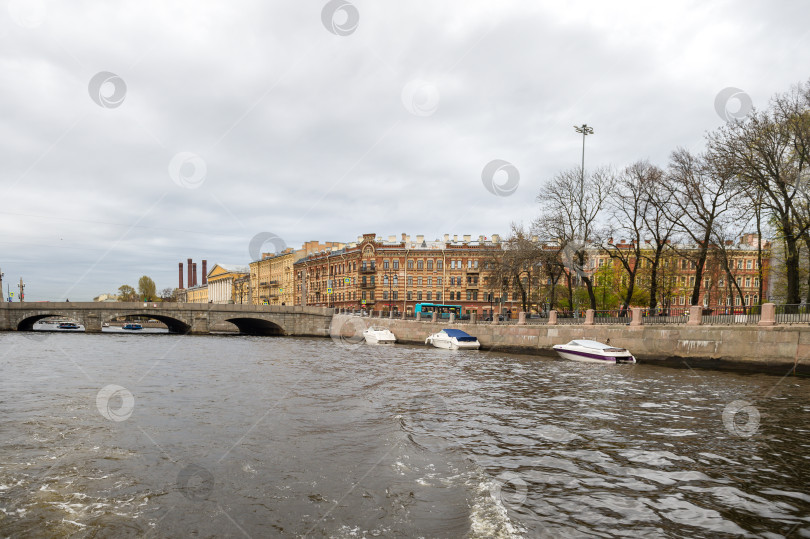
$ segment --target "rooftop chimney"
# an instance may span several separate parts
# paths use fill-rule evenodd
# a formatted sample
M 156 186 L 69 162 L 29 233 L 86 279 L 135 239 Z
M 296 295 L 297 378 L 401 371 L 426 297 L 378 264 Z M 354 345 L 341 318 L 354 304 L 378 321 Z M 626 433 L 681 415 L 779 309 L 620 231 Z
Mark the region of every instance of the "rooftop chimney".
M 463 239 L 465 243 L 469 243 L 471 240 L 471 235 L 465 235 L 464 234 Z
M 198 281 L 197 280 L 197 264 L 193 262 L 192 267 L 192 277 L 193 285 L 191 286 L 197 286 Z
M 178 288 L 180 289 L 184 289 L 183 282 L 183 277 L 184 279 L 183 272 L 183 264 L 181 261 L 179 264 L 179 284 Z
M 422 243 L 424 240 L 424 235 L 418 235 L 416 236 L 416 240 L 418 243 Z
M 192 263 L 192 259 L 188 257 L 187 262 L 187 284 L 190 289 L 193 285 L 192 271 L 193 271 Z
M 392 243 L 396 241 L 396 236 L 394 235 L 389 235 L 388 239 L 389 240 L 387 241 Z
M 202 260 L 202 285 L 206 285 L 207 283 L 207 260 Z
M 404 242 L 406 241 L 406 235 L 407 234 L 403 233 L 401 235 L 401 241 Z
M 444 234 L 444 240 L 445 242 L 449 242 L 449 234 Z
M 494 234 L 493 233 L 492 238 L 493 243 L 499 243 L 500 239 L 500 237 L 498 234 Z
M 457 242 L 458 241 L 458 237 L 457 235 L 453 235 L 453 242 Z

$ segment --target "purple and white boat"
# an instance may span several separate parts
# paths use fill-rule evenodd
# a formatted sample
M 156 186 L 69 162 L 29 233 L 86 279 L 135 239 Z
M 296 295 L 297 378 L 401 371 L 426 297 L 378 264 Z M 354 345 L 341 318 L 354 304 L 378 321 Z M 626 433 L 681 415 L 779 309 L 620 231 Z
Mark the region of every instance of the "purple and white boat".
M 612 364 L 621 363 L 636 363 L 634 356 L 626 349 L 613 347 L 608 344 L 601 343 L 596 341 L 579 339 L 581 340 L 573 340 L 566 344 L 562 345 L 554 345 L 553 348 L 561 358 L 576 361 L 596 363 L 608 363 Z

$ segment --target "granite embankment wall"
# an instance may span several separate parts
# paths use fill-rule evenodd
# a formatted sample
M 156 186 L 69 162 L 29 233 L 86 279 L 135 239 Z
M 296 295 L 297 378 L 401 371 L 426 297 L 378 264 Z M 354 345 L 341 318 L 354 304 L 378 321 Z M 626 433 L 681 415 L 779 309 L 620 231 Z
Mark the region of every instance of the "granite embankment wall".
M 699 367 L 785 373 L 795 368 L 796 373 L 810 375 L 810 326 L 715 326 L 658 325 L 652 326 L 603 325 L 525 325 L 480 323 L 476 324 L 453 324 L 437 322 L 363 317 L 348 315 L 334 315 L 331 332 L 333 337 L 337 335 L 361 337 L 362 330 L 370 325 L 388 327 L 395 335 L 400 343 L 424 344 L 426 336 L 448 327 L 461 329 L 477 337 L 483 348 L 525 354 L 533 354 L 556 357 L 552 345 L 566 343 L 573 339 L 588 339 L 605 342 L 609 339 L 611 345 L 629 349 L 641 363 L 658 363 L 682 367 Z

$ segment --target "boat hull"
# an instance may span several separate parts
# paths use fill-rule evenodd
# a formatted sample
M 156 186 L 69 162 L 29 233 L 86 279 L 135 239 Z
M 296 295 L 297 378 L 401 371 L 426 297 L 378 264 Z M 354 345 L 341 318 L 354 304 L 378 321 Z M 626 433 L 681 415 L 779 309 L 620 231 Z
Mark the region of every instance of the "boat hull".
M 561 358 L 568 360 L 592 363 L 610 364 L 623 363 L 636 363 L 635 359 L 630 353 L 602 352 L 595 350 L 579 350 L 559 345 L 553 347 L 554 349 Z

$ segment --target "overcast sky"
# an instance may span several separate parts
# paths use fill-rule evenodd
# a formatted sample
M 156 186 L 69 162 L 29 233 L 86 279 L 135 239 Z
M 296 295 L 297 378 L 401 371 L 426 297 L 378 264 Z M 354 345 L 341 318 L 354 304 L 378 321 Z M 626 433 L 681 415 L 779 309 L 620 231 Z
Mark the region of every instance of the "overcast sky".
M 542 183 L 561 169 L 580 165 L 582 139 L 572 127 L 587 122 L 596 132 L 586 140 L 586 167 L 609 164 L 620 168 L 639 158 L 663 165 L 676 146 L 700 149 L 704 134 L 724 122 L 715 105 L 717 94 L 736 87 L 756 106 L 810 76 L 810 5 L 805 1 L 674 2 L 660 8 L 649 2 L 371 1 L 366 0 L 113 2 L 3 1 L 0 17 L 0 195 L 0 266 L 13 290 L 23 276 L 28 300 L 83 301 L 149 274 L 160 288 L 177 286 L 177 263 L 189 259 L 247 265 L 251 240 L 263 231 L 275 234 L 291 247 L 308 240 L 351 241 L 362 233 L 488 236 L 507 233 L 511 220 L 528 222 L 537 214 L 536 196 Z M 495 159 L 503 163 L 488 191 L 481 172 Z M 734 114 L 741 102 L 731 100 L 726 114 Z

